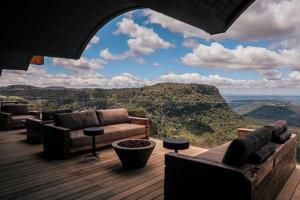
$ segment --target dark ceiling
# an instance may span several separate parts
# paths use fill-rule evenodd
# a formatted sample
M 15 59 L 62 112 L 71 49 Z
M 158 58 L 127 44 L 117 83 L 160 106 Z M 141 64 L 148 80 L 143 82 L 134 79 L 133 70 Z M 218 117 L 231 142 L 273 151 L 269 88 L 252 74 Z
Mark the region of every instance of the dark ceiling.
M 26 0 L 22 1 L 18 0 L 11 0 L 7 1 L 1 1 L 0 12 L 1 27 L 0 36 L 0 74 L 2 69 L 12 69 L 27 70 L 31 59 L 33 55 L 79 59 L 86 46 L 95 33 L 110 20 L 119 15 L 128 11 L 140 8 L 149 8 L 187 23 L 204 30 L 211 34 L 225 32 L 231 25 L 248 6 L 252 4 L 254 0 L 152 0 Z

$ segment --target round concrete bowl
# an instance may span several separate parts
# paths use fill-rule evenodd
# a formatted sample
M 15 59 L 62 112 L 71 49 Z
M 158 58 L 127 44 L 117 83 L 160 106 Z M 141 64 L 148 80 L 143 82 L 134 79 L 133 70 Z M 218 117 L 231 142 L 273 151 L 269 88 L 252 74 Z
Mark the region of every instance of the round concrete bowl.
M 156 143 L 152 141 L 143 139 L 126 139 L 124 140 L 120 140 L 113 143 L 112 145 L 120 160 L 124 169 L 134 169 L 141 168 L 145 166 L 156 145 Z M 148 144 L 146 146 L 138 147 L 131 146 L 129 147 L 122 145 L 122 142 L 128 142 L 128 141 L 132 143 L 143 141 Z

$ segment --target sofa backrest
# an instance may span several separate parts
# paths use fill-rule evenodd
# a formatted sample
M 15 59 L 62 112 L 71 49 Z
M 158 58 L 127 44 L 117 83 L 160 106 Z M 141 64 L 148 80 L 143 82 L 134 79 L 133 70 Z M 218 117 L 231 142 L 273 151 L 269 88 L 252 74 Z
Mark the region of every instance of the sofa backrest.
M 116 124 L 126 123 L 130 123 L 131 120 L 130 119 L 128 114 L 127 109 L 123 108 L 119 109 L 115 109 L 99 110 L 96 111 L 99 122 L 101 126 L 111 125 Z
M 239 167 L 247 163 L 248 160 L 251 155 L 256 151 L 271 141 L 272 137 L 272 130 L 268 128 L 263 127 L 263 128 L 256 129 L 253 133 L 242 136 L 235 139 L 231 142 L 224 156 L 223 161 L 226 164 L 231 165 L 237 167 Z
M 72 110 L 70 109 L 62 109 L 60 110 L 51 110 L 43 111 L 42 114 L 42 119 L 43 121 L 48 120 L 53 120 L 55 115 L 63 113 L 72 113 Z
M 88 112 L 69 113 L 64 113 L 58 114 L 54 116 L 54 121 L 56 126 L 59 126 L 70 129 L 71 130 L 77 130 L 91 127 L 95 127 L 99 126 L 99 123 L 95 111 L 86 111 Z
M 13 115 L 27 115 L 29 113 L 28 106 L 24 104 L 9 104 L 2 106 L 1 109 L 2 112 L 11 113 Z

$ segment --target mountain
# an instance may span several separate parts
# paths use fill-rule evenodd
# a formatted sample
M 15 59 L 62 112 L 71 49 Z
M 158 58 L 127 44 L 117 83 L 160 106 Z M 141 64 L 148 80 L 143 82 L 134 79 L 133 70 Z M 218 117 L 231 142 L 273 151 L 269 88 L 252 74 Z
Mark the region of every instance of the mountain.
M 263 100 L 250 99 L 246 100 L 234 100 L 229 103 L 236 113 L 243 116 L 247 119 L 249 119 L 252 121 L 256 121 L 266 123 L 280 119 L 284 119 L 287 120 L 290 126 L 299 127 L 300 129 L 300 106 L 293 102 L 288 100 Z
M 237 128 L 246 126 L 245 121 L 231 109 L 221 95 L 216 87 L 208 85 L 190 84 L 164 83 L 138 88 L 110 89 L 74 89 L 55 87 L 42 88 L 30 86 L 16 86 L 0 87 L 0 95 L 21 97 L 30 100 L 35 108 L 43 109 L 56 108 L 88 109 L 92 108 L 101 109 L 122 107 L 126 107 L 131 115 L 151 117 L 152 125 L 152 135 L 159 137 L 184 137 L 190 140 L 192 144 L 204 147 L 218 145 L 227 141 L 235 137 Z
M 228 103 L 229 101 L 229 104 L 234 103 L 233 106 L 239 105 L 238 104 L 239 102 L 248 101 L 277 101 L 293 103 L 300 106 L 300 96 L 296 96 L 286 95 L 282 96 L 274 95 L 227 95 L 229 94 L 223 96 Z

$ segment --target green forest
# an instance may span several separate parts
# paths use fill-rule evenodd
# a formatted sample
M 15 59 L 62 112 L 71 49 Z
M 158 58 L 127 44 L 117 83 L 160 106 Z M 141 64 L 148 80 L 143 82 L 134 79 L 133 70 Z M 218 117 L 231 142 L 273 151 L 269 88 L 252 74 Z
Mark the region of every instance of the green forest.
M 236 137 L 237 128 L 248 126 L 247 122 L 240 116 L 233 112 L 221 95 L 216 87 L 207 85 L 195 84 L 188 84 L 166 83 L 138 88 L 118 89 L 74 89 L 57 87 L 41 88 L 30 86 L 19 85 L 3 87 L 0 88 L 0 95 L 7 96 L 12 99 L 29 103 L 34 110 L 44 110 L 62 108 L 70 108 L 76 110 L 101 109 L 126 107 L 131 116 L 148 117 L 151 119 L 151 135 L 158 138 L 171 137 L 182 137 L 186 138 L 194 145 L 202 147 L 209 147 L 219 145 Z

